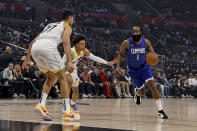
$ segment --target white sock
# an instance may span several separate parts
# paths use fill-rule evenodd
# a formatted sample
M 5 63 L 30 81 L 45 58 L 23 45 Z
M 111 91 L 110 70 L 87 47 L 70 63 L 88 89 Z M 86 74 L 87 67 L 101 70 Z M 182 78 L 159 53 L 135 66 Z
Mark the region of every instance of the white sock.
M 44 93 L 42 93 L 40 100 L 40 105 L 45 106 L 46 105 L 46 101 L 48 94 Z
M 161 99 L 155 101 L 157 106 L 158 110 L 159 111 L 163 110 L 161 102 Z
M 140 90 L 136 88 L 136 92 L 137 96 L 139 96 L 138 91 Z
M 72 99 L 71 101 L 71 105 L 72 105 L 76 104 Z
M 70 114 L 70 101 L 68 97 L 67 99 L 63 99 L 63 106 L 67 107 L 66 108 L 66 113 L 69 114 Z

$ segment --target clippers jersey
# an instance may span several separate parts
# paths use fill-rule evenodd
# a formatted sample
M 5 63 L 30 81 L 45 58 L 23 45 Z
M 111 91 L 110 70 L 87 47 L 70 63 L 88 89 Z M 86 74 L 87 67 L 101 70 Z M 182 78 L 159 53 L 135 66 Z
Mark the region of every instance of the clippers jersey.
M 129 43 L 129 48 L 126 52 L 127 59 L 128 65 L 128 71 L 129 75 L 131 78 L 134 84 L 137 88 L 140 88 L 144 86 L 144 82 L 145 83 L 150 80 L 153 80 L 153 77 L 150 66 L 146 63 L 146 56 L 147 48 L 146 43 L 144 37 L 142 37 L 141 42 L 139 45 L 137 45 L 133 42 L 131 38 L 128 39 Z
M 129 48 L 126 52 L 127 62 L 128 62 L 128 66 L 129 70 L 131 68 L 140 68 L 141 66 L 146 64 L 146 56 L 147 48 L 144 37 L 142 37 L 141 42 L 139 45 L 137 45 L 133 42 L 131 38 L 128 39 L 129 43 Z
M 52 40 L 55 45 L 58 46 L 60 42 L 61 44 L 62 40 L 62 36 L 64 31 L 64 22 L 55 22 L 57 23 L 52 23 L 48 24 L 40 34 L 40 35 L 37 39 L 37 40 L 42 39 L 47 39 Z

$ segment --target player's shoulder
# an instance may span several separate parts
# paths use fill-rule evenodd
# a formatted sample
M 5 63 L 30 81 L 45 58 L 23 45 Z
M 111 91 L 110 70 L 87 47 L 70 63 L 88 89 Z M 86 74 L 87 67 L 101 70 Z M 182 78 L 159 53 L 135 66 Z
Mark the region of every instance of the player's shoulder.
M 124 40 L 122 43 L 122 47 L 127 48 L 129 47 L 129 43 L 128 39 Z
M 123 45 L 129 44 L 129 40 L 127 39 L 123 41 L 122 44 Z

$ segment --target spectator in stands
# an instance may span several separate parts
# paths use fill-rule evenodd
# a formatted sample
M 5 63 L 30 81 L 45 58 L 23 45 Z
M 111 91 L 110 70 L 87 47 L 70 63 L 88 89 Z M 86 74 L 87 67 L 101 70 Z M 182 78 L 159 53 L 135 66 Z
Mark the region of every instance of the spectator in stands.
M 188 94 L 188 90 L 187 89 L 184 85 L 185 79 L 183 75 L 179 80 L 180 83 L 178 87 L 179 87 L 179 89 L 180 93 L 178 95 L 183 98 L 187 95 L 185 94 Z
M 170 87 L 170 94 L 171 92 L 170 96 L 176 97 L 176 93 L 177 85 L 176 76 L 173 77 L 175 78 L 170 79 L 169 82 L 171 86 Z
M 197 75 L 196 73 L 195 78 L 191 72 L 189 75 L 189 77 L 188 82 L 189 86 L 191 89 L 191 95 L 195 97 L 197 97 Z
M 163 73 L 161 79 L 164 84 L 164 94 L 167 98 L 170 94 L 170 85 L 166 77 L 166 75 L 167 74 Z
M 120 84 L 121 90 L 122 88 L 122 93 L 123 97 L 127 98 L 131 97 L 129 86 L 129 82 L 126 78 L 125 74 L 125 70 L 122 69 L 120 72 L 120 74 L 118 78 L 118 80 Z
M 114 97 L 113 94 L 112 89 L 109 83 L 108 82 L 105 72 L 106 69 L 103 67 L 102 66 L 100 73 L 99 74 L 101 77 L 102 83 L 106 85 L 105 94 L 106 97 L 109 98 L 113 98 Z
M 189 76 L 188 82 L 190 86 L 195 86 L 196 83 L 195 78 L 194 78 L 192 73 L 190 73 Z
M 91 79 L 95 86 L 94 85 L 95 90 L 94 88 L 94 93 L 98 96 L 104 97 L 104 93 L 106 86 L 106 84 L 103 84 L 101 80 L 101 76 L 99 74 L 99 69 L 97 68 L 95 68 L 93 73 L 91 75 Z
M 36 88 L 36 89 L 41 90 L 42 88 L 42 86 L 44 82 L 44 75 L 38 70 L 40 69 L 36 69 L 33 76 L 32 77 L 32 81 L 34 84 Z
M 22 74 L 21 67 L 19 64 L 16 64 L 14 70 L 13 69 L 14 76 L 16 79 L 17 84 L 20 84 L 20 89 L 16 89 L 18 90 L 17 93 L 18 94 L 20 95 L 18 96 L 25 97 L 24 92 L 25 88 L 24 83 L 24 79 Z
M 162 81 L 160 72 L 158 72 L 156 76 L 156 83 L 159 89 L 161 97 L 164 97 L 164 82 Z
M 0 56 L 0 71 L 4 70 L 8 65 L 10 62 L 14 62 L 14 60 L 12 56 L 12 51 L 10 47 L 6 47 L 6 49 L 5 53 L 1 53 Z
M 81 78 L 83 82 L 82 86 L 79 87 L 81 88 L 80 91 L 82 95 L 82 97 L 87 97 L 87 96 L 91 98 L 92 97 L 93 97 L 92 85 L 93 86 L 94 86 L 96 85 L 92 82 L 91 77 L 89 73 L 90 69 L 89 67 L 85 66 L 84 68 L 84 72 L 80 74 L 80 78 Z
M 184 88 L 188 91 L 186 93 L 186 97 L 191 97 L 191 86 L 189 86 L 189 84 L 188 77 L 186 76 L 184 76 Z
M 13 97 L 17 97 L 19 96 L 23 97 L 24 96 L 23 93 L 24 86 L 23 85 L 22 86 L 23 82 L 17 80 L 17 79 L 14 75 L 14 70 L 13 72 L 14 65 L 13 63 L 9 63 L 8 68 L 5 68 L 3 72 L 3 79 L 6 80 L 5 83 L 5 85 L 9 86 L 9 85 L 13 86 L 12 94 L 13 93 L 14 93 Z
M 23 71 L 22 72 L 22 73 L 24 77 L 24 78 L 28 78 L 28 79 L 32 78 L 33 73 L 34 74 L 30 69 L 30 65 L 27 65 Z
M 116 72 L 112 72 L 113 74 L 113 82 L 115 90 L 116 94 L 115 92 L 115 97 L 120 98 L 121 98 L 121 90 L 120 83 L 118 81 L 117 77 L 119 76 Z
M 117 85 L 116 87 L 116 83 L 114 83 L 115 81 L 114 82 L 114 77 L 112 75 L 111 71 L 108 70 L 106 74 L 106 76 L 108 83 L 111 87 L 113 92 L 113 96 L 117 98 L 121 97 L 120 96 L 120 90 L 119 92 Z

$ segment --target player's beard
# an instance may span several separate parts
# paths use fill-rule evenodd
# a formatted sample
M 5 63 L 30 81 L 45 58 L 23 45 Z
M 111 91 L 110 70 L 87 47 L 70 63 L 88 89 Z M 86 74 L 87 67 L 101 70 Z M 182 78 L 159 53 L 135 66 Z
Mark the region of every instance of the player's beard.
M 139 42 L 141 38 L 141 34 L 137 35 L 132 35 L 132 38 L 134 42 Z

